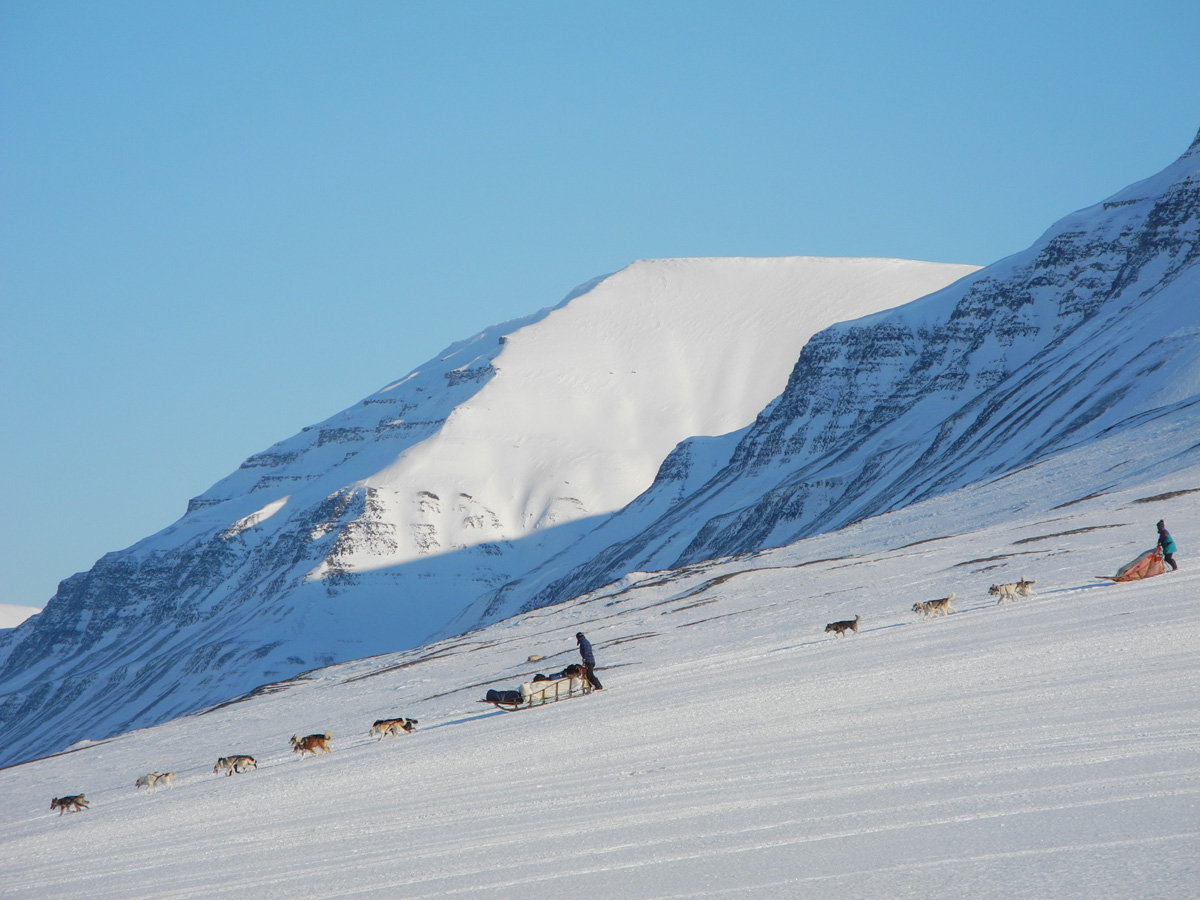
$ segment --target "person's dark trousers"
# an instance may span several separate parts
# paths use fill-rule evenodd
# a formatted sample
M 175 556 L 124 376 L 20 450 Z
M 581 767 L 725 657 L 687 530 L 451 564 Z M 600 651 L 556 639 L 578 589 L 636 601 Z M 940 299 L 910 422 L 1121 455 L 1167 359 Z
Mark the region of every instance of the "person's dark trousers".
M 594 666 L 590 665 L 586 665 L 586 676 L 591 686 L 597 690 L 602 690 L 603 686 L 594 673 Z
M 1173 558 L 1173 554 L 1164 554 L 1164 561 L 1169 564 L 1172 570 L 1177 570 L 1178 567 L 1176 563 Z

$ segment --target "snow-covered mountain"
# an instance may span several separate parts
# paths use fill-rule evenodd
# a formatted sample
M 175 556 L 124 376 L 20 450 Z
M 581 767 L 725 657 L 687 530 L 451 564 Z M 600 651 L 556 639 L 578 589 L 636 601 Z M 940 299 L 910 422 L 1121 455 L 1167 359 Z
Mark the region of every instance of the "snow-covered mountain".
M 784 391 L 744 431 L 684 442 L 666 459 L 649 491 L 563 552 L 523 577 L 481 598 L 454 623 L 450 632 L 579 595 L 633 571 L 676 568 L 707 559 L 778 546 L 1038 462 L 1118 429 L 1154 429 L 1164 414 L 1200 403 L 1200 137 L 1179 160 L 1159 174 L 1059 221 L 1031 247 L 904 307 L 833 326 L 813 338 L 801 353 Z
M 66 579 L 40 616 L 0 638 L 0 761 L 9 762 L 170 718 L 318 666 L 414 646 L 484 593 L 519 577 L 648 488 L 675 444 L 693 435 L 718 435 L 744 427 L 782 390 L 795 359 L 810 336 L 833 323 L 907 303 L 974 271 L 974 267 L 891 260 L 789 258 L 643 261 L 578 289 L 556 307 L 480 332 L 343 412 L 248 459 L 241 468 L 195 499 L 180 522 L 126 550 L 106 555 L 89 571 Z
M 482 332 L 335 417 L 257 455 L 193 502 L 179 523 L 63 582 L 43 613 L 0 637 L 0 760 L 9 762 L 168 719 L 319 666 L 414 646 L 436 629 L 453 634 L 660 570 L 681 571 L 710 559 L 760 552 L 1032 467 L 1103 439 L 1185 426 L 1193 443 L 1171 449 L 1178 466 L 1192 450 L 1200 401 L 1200 215 L 1197 208 L 1197 142 L 1164 172 L 1057 223 L 1031 249 L 984 269 L 887 260 L 684 260 L 645 262 L 581 287 L 555 308 Z M 1168 459 L 1120 460 L 1099 490 L 1116 490 Z

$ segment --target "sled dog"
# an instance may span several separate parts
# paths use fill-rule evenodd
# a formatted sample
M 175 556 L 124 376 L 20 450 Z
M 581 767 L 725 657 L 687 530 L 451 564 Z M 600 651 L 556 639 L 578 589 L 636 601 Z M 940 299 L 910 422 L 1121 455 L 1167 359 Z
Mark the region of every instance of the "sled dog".
M 164 773 L 154 772 L 142 776 L 138 778 L 135 784 L 135 789 L 145 787 L 151 790 L 155 790 L 160 786 L 171 787 L 176 774 L 175 772 Z
M 858 634 L 860 616 L 856 615 L 855 620 L 845 620 L 827 624 L 825 628 L 825 632 L 833 632 L 838 636 L 843 636 L 847 630 L 851 630 Z
M 397 736 L 401 733 L 411 733 L 419 721 L 402 717 L 379 720 L 375 721 L 369 733 L 372 736 L 378 735 L 380 740 L 388 736 Z
M 325 733 L 309 735 L 301 738 L 293 734 L 290 742 L 294 752 L 299 752 L 302 757 L 308 752 L 315 756 L 319 750 L 325 753 L 331 752 L 329 747 L 330 731 Z
M 989 594 L 998 596 L 997 604 L 1021 599 L 1025 599 L 1034 595 L 1033 586 L 1037 580 L 1026 580 L 1023 575 L 1018 582 L 991 586 L 988 591 Z
M 947 597 L 929 601 L 923 601 L 915 603 L 912 608 L 914 613 L 920 613 L 926 617 L 937 614 L 946 615 L 955 611 L 950 602 L 956 597 L 956 593 L 952 593 Z
M 65 812 L 76 812 L 89 807 L 89 803 L 82 794 L 59 798 L 52 798 L 50 810 L 52 811 L 57 808 L 60 812 L 60 816 Z
M 253 757 L 246 755 L 234 755 L 232 756 L 219 758 L 215 766 L 213 771 L 218 774 L 224 772 L 226 776 L 230 776 L 235 773 L 241 773 L 250 769 L 256 769 L 257 765 Z

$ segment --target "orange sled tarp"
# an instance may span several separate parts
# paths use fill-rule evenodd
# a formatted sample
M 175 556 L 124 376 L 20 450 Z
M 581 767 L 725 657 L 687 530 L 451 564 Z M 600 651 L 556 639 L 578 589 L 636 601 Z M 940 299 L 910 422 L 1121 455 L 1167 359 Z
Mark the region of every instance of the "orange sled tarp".
M 1125 582 L 1143 579 L 1163 574 L 1165 569 L 1160 548 L 1156 547 L 1143 553 L 1120 569 L 1115 576 L 1096 576 L 1096 577 L 1114 582 Z

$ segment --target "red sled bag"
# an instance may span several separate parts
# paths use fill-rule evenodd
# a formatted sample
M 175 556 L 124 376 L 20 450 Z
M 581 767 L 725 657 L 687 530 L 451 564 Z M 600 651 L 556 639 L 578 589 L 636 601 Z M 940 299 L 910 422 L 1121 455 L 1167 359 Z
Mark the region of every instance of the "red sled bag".
M 1141 554 L 1135 559 L 1119 569 L 1115 576 L 1095 576 L 1098 578 L 1118 583 L 1139 580 L 1163 574 L 1165 570 L 1160 547 L 1156 547 Z

